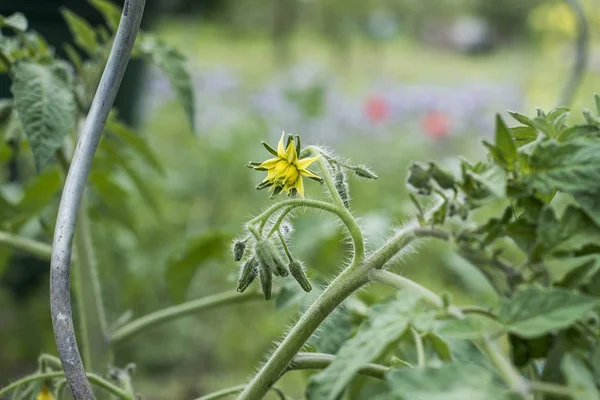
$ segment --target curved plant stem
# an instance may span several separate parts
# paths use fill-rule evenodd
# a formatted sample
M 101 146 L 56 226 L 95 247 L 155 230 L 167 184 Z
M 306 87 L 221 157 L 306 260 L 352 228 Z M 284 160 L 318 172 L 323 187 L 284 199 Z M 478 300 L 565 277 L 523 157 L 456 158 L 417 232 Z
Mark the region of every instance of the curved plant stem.
M 337 190 L 332 176 L 319 149 L 313 146 L 308 146 L 313 156 L 319 156 L 316 162 L 322 175 L 325 185 L 326 185 L 331 196 L 334 204 L 339 210 L 340 217 L 347 227 L 354 243 L 354 262 L 359 263 L 363 261 L 365 257 L 365 253 L 364 240 L 362 236 L 362 232 L 355 219 L 345 206 L 344 202 Z
M 52 247 L 51 245 L 33 240 L 17 235 L 8 232 L 0 231 L 0 243 L 11 247 L 20 250 L 27 252 L 42 259 L 47 260 L 51 259 Z
M 279 227 L 284 220 L 287 215 L 292 211 L 294 207 L 288 207 L 287 209 L 283 210 L 281 214 L 279 215 L 277 219 L 268 233 L 266 237 L 269 238 L 277 231 L 278 231 Z
M 332 204 L 323 201 L 307 199 L 291 199 L 276 203 L 254 218 L 247 223 L 248 229 L 255 224 L 259 222 L 264 221 L 280 209 L 286 207 L 306 207 L 318 209 L 332 213 L 339 217 L 346 227 L 351 237 L 355 251 L 355 257 L 359 254 L 363 254 L 358 260 L 364 259 L 364 241 L 362 233 L 352 214 L 344 208 L 342 209 Z
M 426 364 L 424 347 L 423 342 L 423 341 L 420 335 L 416 330 L 411 328 L 411 332 L 417 353 L 417 367 L 420 368 L 425 368 Z
M 506 357 L 502 351 L 498 347 L 495 342 L 487 338 L 480 339 L 482 340 L 475 341 L 475 343 L 497 369 L 503 379 L 512 391 L 525 400 L 529 400 L 530 398 L 528 385 L 525 379 Z
M 196 399 L 197 400 L 214 400 L 229 396 L 233 394 L 241 392 L 247 385 L 238 385 L 215 392 L 206 395 Z M 283 393 L 280 389 L 274 388 L 270 389 L 275 392 L 281 399 L 287 399 Z
M 142 17 L 146 0 L 126 0 L 124 6 L 120 22 L 110 54 L 78 143 L 68 173 L 59 207 L 54 237 L 50 276 L 50 302 L 55 340 L 64 371 L 75 400 L 87 400 L 95 398 L 85 374 L 74 331 L 70 298 L 70 267 L 73 237 L 79 208 L 84 188 L 91 166 L 93 157 L 128 63 Z
M 318 353 L 304 353 L 298 353 L 290 365 L 288 371 L 294 370 L 317 369 L 325 369 L 335 360 L 335 356 L 330 354 Z M 370 363 L 363 366 L 358 372 L 358 374 L 378 379 L 384 379 L 385 373 L 389 371 L 389 368 L 383 365 Z
M 113 344 L 122 342 L 139 333 L 154 326 L 167 322 L 171 320 L 192 314 L 213 309 L 225 305 L 243 303 L 249 300 L 256 300 L 263 299 L 263 295 L 257 292 L 248 292 L 240 294 L 236 291 L 225 292 L 190 301 L 151 313 L 124 325 L 119 328 L 111 335 L 110 340 Z
M 298 321 L 268 360 L 240 395 L 237 400 L 262 399 L 269 389 L 288 366 L 305 343 L 324 320 L 343 300 L 367 282 L 366 272 L 364 268 L 353 264 L 342 272 L 323 292 L 312 304 Z
M 561 92 L 557 106 L 569 107 L 572 101 L 577 89 L 580 84 L 588 62 L 589 54 L 589 30 L 588 25 L 583 8 L 578 0 L 564 0 L 572 11 L 577 22 L 578 32 L 575 48 L 575 60 L 569 78 L 566 82 L 564 87 Z
M 28 376 L 16 381 L 0 390 L 0 396 L 4 395 L 22 385 L 33 382 L 64 377 L 66 373 L 62 372 L 57 372 L 41 373 Z M 89 381 L 124 400 L 133 400 L 132 396 L 96 374 L 87 373 L 86 375 Z
M 530 381 L 528 385 L 531 390 L 535 392 L 557 395 L 561 396 L 568 397 L 575 400 L 581 398 L 582 392 L 568 387 L 556 384 L 544 382 L 536 381 Z
M 296 354 L 292 362 L 284 373 L 297 370 L 318 370 L 327 368 L 335 359 L 335 355 L 320 353 L 301 353 Z M 382 365 L 369 363 L 361 368 L 357 373 L 361 375 L 371 377 L 377 379 L 384 379 L 386 372 L 390 369 L 387 367 Z M 228 388 L 206 395 L 195 400 L 213 400 L 228 396 L 243 391 L 246 387 L 246 385 L 240 385 Z

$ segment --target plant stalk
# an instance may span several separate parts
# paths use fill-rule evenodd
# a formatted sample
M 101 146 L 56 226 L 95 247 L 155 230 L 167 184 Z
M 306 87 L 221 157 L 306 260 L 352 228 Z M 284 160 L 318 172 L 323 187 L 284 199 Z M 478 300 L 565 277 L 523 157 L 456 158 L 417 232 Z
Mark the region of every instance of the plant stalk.
M 24 251 L 42 259 L 47 260 L 51 259 L 52 247 L 48 244 L 29 239 L 22 236 L 16 235 L 8 232 L 0 231 L 0 243 L 16 249 Z
M 95 152 L 129 60 L 141 21 L 146 0 L 126 0 L 124 6 L 120 22 L 108 60 L 83 128 L 68 172 L 59 207 L 53 242 L 50 277 L 50 302 L 54 334 L 59 356 L 61 360 L 68 383 L 75 400 L 89 400 L 95 397 L 85 373 L 74 330 L 70 294 L 70 266 L 73 240 L 76 222 L 83 192 Z

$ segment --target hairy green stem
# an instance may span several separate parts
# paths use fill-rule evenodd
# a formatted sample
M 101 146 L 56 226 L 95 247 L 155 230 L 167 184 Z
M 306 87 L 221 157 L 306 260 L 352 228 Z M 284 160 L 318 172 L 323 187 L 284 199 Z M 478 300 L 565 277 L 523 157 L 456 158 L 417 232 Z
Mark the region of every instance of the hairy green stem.
M 263 298 L 263 295 L 257 292 L 248 292 L 240 294 L 236 291 L 227 291 L 221 293 L 194 300 L 170 307 L 151 313 L 128 323 L 118 328 L 110 337 L 110 341 L 114 344 L 122 342 L 139 333 L 155 326 L 172 320 L 192 314 L 213 309 L 225 305 L 243 303 L 249 300 L 258 300 Z
M 52 252 L 52 246 L 48 244 L 29 239 L 22 236 L 16 235 L 8 232 L 0 231 L 0 243 L 16 249 L 24 251 L 45 260 L 50 260 Z
M 53 379 L 57 378 L 61 378 L 65 376 L 63 371 L 57 372 L 41 373 L 28 376 L 16 381 L 0 390 L 0 396 L 8 394 L 11 391 L 22 385 L 34 382 Z M 133 396 L 132 396 L 103 378 L 95 374 L 87 373 L 86 375 L 90 382 L 120 398 L 126 400 L 134 400 Z
M 528 400 L 531 398 L 529 394 L 529 389 L 526 381 L 523 377 L 507 358 L 495 342 L 487 338 L 484 338 L 475 342 L 482 352 L 486 355 L 489 360 L 496 368 L 500 374 L 500 375 L 512 391 L 518 395 L 524 400 Z
M 256 223 L 267 220 L 272 214 L 285 207 L 306 207 L 320 209 L 337 215 L 345 225 L 352 239 L 355 255 L 355 259 L 356 263 L 360 262 L 364 257 L 364 239 L 360 228 L 351 213 L 344 208 L 340 208 L 332 204 L 323 201 L 306 199 L 290 199 L 276 203 L 267 209 L 262 213 L 248 222 L 247 225 L 249 230 Z
M 240 395 L 237 400 L 253 400 L 262 399 L 273 384 L 288 367 L 296 355 L 318 327 L 333 310 L 347 297 L 367 282 L 366 272 L 364 268 L 353 264 L 342 272 L 322 293 L 302 316 L 283 341 Z
M 354 262 L 359 263 L 363 261 L 365 257 L 365 253 L 364 240 L 362 236 L 362 232 L 355 219 L 345 206 L 344 201 L 341 197 L 336 188 L 334 180 L 325 162 L 321 152 L 317 147 L 309 146 L 309 148 L 313 156 L 319 156 L 316 162 L 321 172 L 325 185 L 326 185 L 331 196 L 334 204 L 339 209 L 339 216 L 346 225 L 354 242 Z
M 283 211 L 282 212 L 278 217 L 277 219 L 268 233 L 266 237 L 269 238 L 278 230 L 285 217 L 292 211 L 294 207 L 289 207 Z

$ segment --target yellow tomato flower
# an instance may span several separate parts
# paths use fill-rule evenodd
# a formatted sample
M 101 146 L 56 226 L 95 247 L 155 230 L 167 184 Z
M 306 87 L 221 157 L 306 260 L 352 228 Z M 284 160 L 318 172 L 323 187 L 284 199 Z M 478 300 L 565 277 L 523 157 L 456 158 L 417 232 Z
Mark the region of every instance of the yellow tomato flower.
M 55 398 L 51 392 L 49 391 L 48 387 L 44 385 L 42 388 L 42 389 L 36 398 L 36 400 L 55 400 Z
M 275 157 L 260 163 L 250 163 L 248 166 L 253 169 L 267 172 L 267 176 L 256 188 L 260 190 L 268 187 L 272 187 L 272 198 L 276 196 L 284 189 L 288 195 L 294 195 L 297 193 L 304 198 L 303 176 L 322 182 L 321 178 L 308 170 L 308 167 L 318 159 L 318 156 L 299 159 L 300 147 L 300 141 L 298 135 L 295 138 L 290 135 L 287 142 L 287 148 L 284 144 L 285 132 L 280 140 L 276 151 L 263 142 L 263 144 Z

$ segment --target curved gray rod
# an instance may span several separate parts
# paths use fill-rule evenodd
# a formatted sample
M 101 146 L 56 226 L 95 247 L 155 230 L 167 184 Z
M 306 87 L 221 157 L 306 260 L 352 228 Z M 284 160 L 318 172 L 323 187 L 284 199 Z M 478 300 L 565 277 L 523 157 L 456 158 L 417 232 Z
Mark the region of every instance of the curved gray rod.
M 59 207 L 53 242 L 50 277 L 50 302 L 54 334 L 59 356 L 62 363 L 65 375 L 75 400 L 96 400 L 87 379 L 77 344 L 73 323 L 70 299 L 70 267 L 72 244 L 77 216 L 84 188 L 91 166 L 93 157 L 128 63 L 139 28 L 146 0 L 126 0 L 120 22 L 108 60 L 83 128 L 68 172 Z

